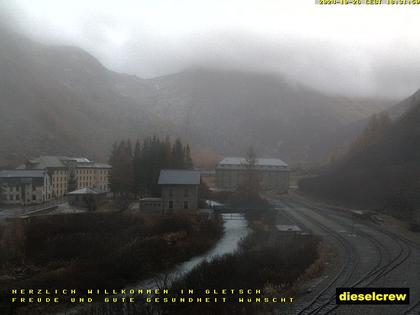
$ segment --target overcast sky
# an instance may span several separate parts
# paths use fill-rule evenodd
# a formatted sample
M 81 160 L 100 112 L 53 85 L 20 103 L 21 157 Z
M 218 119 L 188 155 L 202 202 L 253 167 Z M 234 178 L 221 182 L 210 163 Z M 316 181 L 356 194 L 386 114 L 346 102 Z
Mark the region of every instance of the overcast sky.
M 179 71 L 192 66 L 207 66 L 228 67 L 281 73 L 292 79 L 332 93 L 390 97 L 395 98 L 405 97 L 420 88 L 420 6 L 316 6 L 312 0 L 92 0 L 0 0 L 0 9 L 10 15 L 18 27 L 38 40 L 79 46 L 93 54 L 105 65 L 113 70 L 135 74 L 146 79 Z

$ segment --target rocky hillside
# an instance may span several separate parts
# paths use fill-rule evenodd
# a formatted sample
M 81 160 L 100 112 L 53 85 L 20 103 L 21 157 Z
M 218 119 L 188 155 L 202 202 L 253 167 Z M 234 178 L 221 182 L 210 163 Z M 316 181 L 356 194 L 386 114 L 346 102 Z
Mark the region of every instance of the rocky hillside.
M 253 145 L 260 155 L 280 157 L 288 161 L 309 162 L 323 160 L 333 148 L 330 137 L 352 122 L 358 121 L 389 106 L 388 102 L 363 99 L 351 99 L 344 97 L 326 95 L 306 87 L 290 83 L 286 79 L 276 75 L 203 69 L 196 69 L 148 81 L 156 91 L 157 98 L 155 109 L 160 117 L 171 120 L 183 128 L 184 135 L 191 138 L 198 137 L 201 141 L 226 154 L 238 155 L 246 151 L 249 145 Z
M 192 144 L 195 151 L 210 153 L 240 155 L 250 145 L 254 145 L 260 155 L 278 157 L 294 162 L 316 161 L 325 157 L 332 148 L 329 137 L 346 126 L 388 106 L 388 102 L 357 99 L 326 95 L 303 86 L 292 84 L 285 79 L 274 75 L 240 72 L 197 69 L 149 80 L 110 71 L 89 54 L 75 47 L 60 47 L 43 45 L 11 32 L 0 30 L 0 165 L 20 163 L 24 159 L 42 154 L 75 154 L 102 160 L 107 158 L 112 143 L 117 139 L 143 137 L 154 133 L 180 136 Z
M 161 124 L 159 118 L 147 109 L 149 96 L 147 86 L 140 79 L 112 72 L 105 68 L 94 58 L 82 50 L 72 47 L 52 47 L 39 44 L 9 32 L 0 32 L 0 118 L 0 164 L 10 163 L 41 154 L 67 154 L 86 155 L 101 159 L 105 158 L 113 140 L 152 132 L 168 124 Z M 142 91 L 143 96 L 142 100 L 134 101 L 120 93 L 115 86 L 126 81 L 135 82 L 137 89 Z

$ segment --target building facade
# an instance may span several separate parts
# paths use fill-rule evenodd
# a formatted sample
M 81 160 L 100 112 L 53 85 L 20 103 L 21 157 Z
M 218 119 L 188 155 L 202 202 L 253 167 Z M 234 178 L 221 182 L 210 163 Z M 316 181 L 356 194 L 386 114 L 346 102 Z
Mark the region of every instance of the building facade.
M 198 205 L 200 178 L 200 172 L 192 170 L 161 170 L 158 183 L 161 188 L 161 194 L 163 213 L 180 210 L 194 210 L 198 209 Z
M 94 189 L 88 188 L 83 188 L 67 193 L 69 204 L 76 206 L 80 208 L 85 208 L 89 210 L 89 211 L 93 211 L 104 202 L 106 193 L 104 192 L 99 192 Z
M 5 170 L 0 172 L 0 203 L 8 205 L 24 205 L 39 204 L 50 200 L 53 196 L 50 178 L 45 170 Z
M 53 197 L 58 198 L 62 197 L 71 190 L 86 188 L 92 188 L 99 192 L 110 192 L 110 183 L 109 178 L 111 169 L 110 165 L 102 163 L 97 163 L 86 158 L 78 158 L 59 156 L 42 156 L 28 161 L 21 168 L 28 170 L 46 170 L 50 178 L 51 182 Z M 68 187 L 72 181 L 74 182 L 73 187 Z
M 151 214 L 157 214 L 155 215 L 163 214 L 162 198 L 147 197 L 139 200 L 139 210 L 144 213 Z
M 254 169 L 260 182 L 260 187 L 264 190 L 275 190 L 280 193 L 288 192 L 289 180 L 289 172 L 288 165 L 280 159 L 268 159 L 260 158 L 256 159 Z M 235 191 L 244 181 L 248 167 L 246 159 L 241 157 L 227 157 L 219 162 L 216 167 L 216 185 L 219 190 Z

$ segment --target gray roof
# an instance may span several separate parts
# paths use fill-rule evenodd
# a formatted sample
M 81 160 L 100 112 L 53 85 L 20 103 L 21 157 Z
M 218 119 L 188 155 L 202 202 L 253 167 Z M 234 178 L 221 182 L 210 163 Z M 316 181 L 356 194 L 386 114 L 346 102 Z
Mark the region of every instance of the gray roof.
M 97 191 L 91 188 L 81 188 L 83 189 L 76 190 L 68 193 L 68 195 L 77 195 L 94 194 L 100 194 Z
M 159 185 L 200 185 L 200 171 L 190 170 L 167 169 L 165 170 L 161 170 L 158 182 Z
M 112 166 L 108 164 L 104 163 L 98 163 L 94 162 L 96 163 L 83 163 L 77 164 L 77 168 L 112 168 Z
M 62 160 L 75 161 L 73 162 L 82 163 L 88 163 L 92 162 L 88 159 L 84 157 L 62 157 Z
M 0 171 L 0 178 L 41 178 L 45 176 L 45 172 L 42 170 L 2 170 L 4 171 Z
M 257 158 L 256 161 L 256 166 L 273 166 L 286 167 L 289 165 L 283 161 L 279 159 L 271 158 Z M 220 165 L 225 165 L 238 166 L 242 165 L 247 164 L 246 159 L 242 157 L 226 157 L 217 164 Z
M 31 169 L 36 169 L 55 168 L 64 168 L 65 166 L 63 162 L 61 160 L 62 157 L 58 156 L 41 156 L 39 157 L 28 161 L 31 165 Z
M 31 164 L 28 168 L 33 169 L 58 168 L 65 168 L 69 162 L 75 162 L 78 168 L 111 168 L 111 166 L 107 164 L 101 163 L 96 163 L 86 158 L 80 157 L 75 158 L 71 157 L 61 156 L 40 156 L 40 157 L 27 161 Z M 18 168 L 22 168 L 21 166 Z

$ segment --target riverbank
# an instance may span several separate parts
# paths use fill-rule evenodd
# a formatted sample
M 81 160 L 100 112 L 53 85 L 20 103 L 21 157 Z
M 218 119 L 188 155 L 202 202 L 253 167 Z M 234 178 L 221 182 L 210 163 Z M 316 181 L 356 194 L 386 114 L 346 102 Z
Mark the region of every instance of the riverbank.
M 319 239 L 310 235 L 300 236 L 285 239 L 281 235 L 271 232 L 258 230 L 252 233 L 241 243 L 240 248 L 236 253 L 218 257 L 211 261 L 203 263 L 171 287 L 171 291 L 178 292 L 183 288 L 194 288 L 207 289 L 218 292 L 232 288 L 238 292 L 239 288 L 250 290 L 260 289 L 260 293 L 245 295 L 245 301 L 253 301 L 248 303 L 241 302 L 241 294 L 235 293 L 226 295 L 226 302 L 222 303 L 199 304 L 195 303 L 184 305 L 178 303 L 159 306 L 164 309 L 163 313 L 174 314 L 259 314 L 272 311 L 280 307 L 287 311 L 287 305 L 293 303 L 296 295 L 295 288 L 298 281 L 318 258 L 318 251 Z M 198 294 L 191 296 L 199 299 L 201 291 L 197 290 Z
M 284 234 L 276 231 L 273 218 L 275 210 L 272 209 L 248 215 L 249 225 L 252 229 L 246 238 L 241 241 L 236 251 L 204 260 L 189 272 L 163 288 L 167 288 L 169 293 L 165 296 L 158 296 L 150 301 L 144 300 L 137 303 L 127 304 L 107 305 L 104 310 L 110 314 L 119 314 L 124 310 L 125 314 L 196 314 L 208 315 L 215 314 L 254 314 L 269 313 L 275 310 L 287 310 L 293 302 L 300 282 L 319 274 L 320 244 L 319 238 L 312 235 Z
M 168 295 L 155 294 L 155 289 L 168 290 L 172 295 L 171 287 L 174 282 L 178 281 L 202 263 L 209 262 L 218 257 L 236 252 L 238 250 L 240 242 L 251 232 L 247 221 L 243 215 L 237 215 L 233 221 L 228 214 L 221 214 L 223 221 L 223 228 L 224 232 L 222 238 L 209 250 L 184 262 L 165 272 L 140 282 L 132 286 L 133 287 L 143 290 L 151 289 L 151 294 L 138 295 L 126 294 L 116 295 L 112 293 L 106 297 L 111 301 L 115 298 L 116 302 L 107 302 L 95 300 L 93 303 L 85 303 L 73 305 L 69 305 L 65 312 L 55 312 L 58 314 L 86 315 L 99 314 L 119 314 L 123 313 L 128 314 L 141 314 L 145 313 L 156 314 L 161 310 L 156 306 L 154 302 L 148 303 L 146 298 L 167 298 Z M 185 303 L 180 298 L 179 303 Z M 130 298 L 133 298 L 133 303 L 130 302 Z M 125 298 L 124 302 L 121 300 Z
M 94 288 L 121 288 L 170 269 L 177 264 L 207 251 L 223 236 L 223 226 L 221 221 L 217 219 L 210 221 L 192 212 L 186 212 L 165 216 L 145 216 L 133 213 L 89 213 L 34 217 L 29 220 L 17 219 L 0 228 L 0 288 L 2 288 L 2 296 L 6 296 L 11 288 L 69 288 L 81 291 Z M 6 311 L 10 304 L 3 301 L 3 307 Z M 24 312 L 24 306 L 19 308 Z

